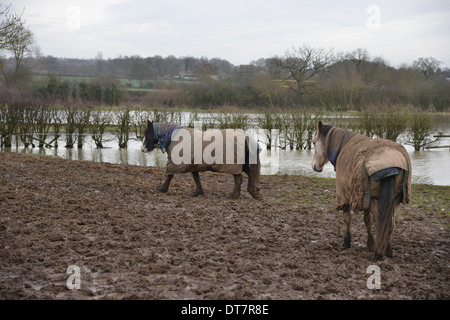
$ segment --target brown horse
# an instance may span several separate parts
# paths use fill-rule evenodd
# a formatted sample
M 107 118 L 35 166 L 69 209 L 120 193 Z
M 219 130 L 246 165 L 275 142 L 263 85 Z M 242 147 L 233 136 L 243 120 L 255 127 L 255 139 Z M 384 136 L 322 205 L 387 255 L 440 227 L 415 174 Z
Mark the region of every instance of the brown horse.
M 364 211 L 364 221 L 368 235 L 367 245 L 370 252 L 374 252 L 376 260 L 382 259 L 383 255 L 393 258 L 391 240 L 395 224 L 394 220 L 401 203 L 408 203 L 410 198 L 411 172 L 411 163 L 408 153 L 402 145 L 385 139 L 372 139 L 355 133 L 351 131 L 324 124 L 319 121 L 316 134 L 313 140 L 315 150 L 312 165 L 313 169 L 318 172 L 322 171 L 324 165 L 329 161 L 334 166 L 336 173 L 336 209 L 343 210 L 345 227 L 344 240 L 344 247 L 350 247 L 351 239 L 350 233 L 351 211 Z M 376 231 L 376 237 L 375 242 L 372 234 L 373 225 Z
M 141 148 L 142 152 L 149 152 L 158 147 L 167 152 L 168 158 L 165 182 L 157 188 L 162 192 L 167 192 L 174 174 L 191 172 L 196 184 L 196 190 L 192 196 L 197 196 L 205 193 L 201 184 L 199 172 L 209 171 L 233 174 L 235 184 L 231 197 L 236 199 L 240 197 L 240 193 L 242 181 L 242 171 L 248 175 L 248 192 L 254 199 L 260 199 L 259 191 L 260 171 L 261 165 L 259 157 L 259 147 L 256 141 L 241 131 L 229 129 L 225 130 L 200 131 L 178 125 L 152 122 L 147 121 L 147 127 L 144 133 L 143 144 Z

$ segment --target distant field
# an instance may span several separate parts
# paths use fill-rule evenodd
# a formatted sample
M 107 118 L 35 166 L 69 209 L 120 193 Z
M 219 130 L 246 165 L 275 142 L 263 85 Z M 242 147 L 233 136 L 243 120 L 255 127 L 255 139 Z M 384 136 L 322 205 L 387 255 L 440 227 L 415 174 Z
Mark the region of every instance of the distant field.
M 156 92 L 164 90 L 165 89 L 155 89 L 139 88 L 133 88 L 127 87 L 127 91 L 135 91 L 152 92 Z
M 56 78 L 62 81 L 74 82 L 89 81 L 92 79 L 93 79 L 93 77 L 85 76 L 56 76 Z M 49 76 L 45 75 L 34 75 L 33 78 L 37 81 L 44 81 L 48 80 Z
M 169 79 L 167 80 L 163 79 L 153 80 L 143 80 L 141 85 L 141 81 L 137 79 L 118 78 L 117 80 L 125 87 L 130 91 L 137 91 L 156 92 L 162 90 L 168 90 L 172 89 L 171 86 L 175 87 L 180 84 L 193 83 L 196 81 L 176 80 Z M 61 81 L 67 81 L 71 83 L 78 83 L 83 81 L 87 82 L 91 81 L 95 81 L 98 77 L 90 76 L 75 76 L 61 75 L 56 77 Z M 34 78 L 36 81 L 40 81 L 44 82 L 48 79 L 48 75 L 35 75 Z

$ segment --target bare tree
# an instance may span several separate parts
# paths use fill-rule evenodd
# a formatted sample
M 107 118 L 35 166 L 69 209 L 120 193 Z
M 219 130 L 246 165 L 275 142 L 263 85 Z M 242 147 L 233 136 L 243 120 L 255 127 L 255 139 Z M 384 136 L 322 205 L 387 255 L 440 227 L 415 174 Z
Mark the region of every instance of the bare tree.
M 91 111 L 90 129 L 92 136 L 92 138 L 98 148 L 103 148 L 104 136 L 106 130 L 111 124 L 113 115 L 111 110 L 103 110 L 99 109 Z
M 432 57 L 424 58 L 422 57 L 417 60 L 413 62 L 413 67 L 418 70 L 422 72 L 426 80 L 428 80 L 437 70 L 442 62 Z
M 131 67 L 129 74 L 129 78 L 139 80 L 139 85 L 142 89 L 144 87 L 144 83 L 143 81 L 147 79 L 150 79 L 155 72 L 143 59 L 140 58 L 135 61 Z
M 117 110 L 116 115 L 115 123 L 117 126 L 115 132 L 118 139 L 119 148 L 127 148 L 128 144 L 129 137 L 131 129 L 131 114 L 129 109 L 128 109 Z
M 5 50 L 13 38 L 14 40 L 16 33 L 16 28 L 21 22 L 21 14 L 10 14 L 9 11 L 11 5 L 5 6 L 0 3 L 0 20 L 1 18 L 0 27 L 0 50 Z
M 202 59 L 195 69 L 194 72 L 195 75 L 198 79 L 207 81 L 211 80 L 211 76 L 216 75 L 217 73 L 217 69 L 206 59 Z
M 33 138 L 38 141 L 38 148 L 42 148 L 45 146 L 50 147 L 51 145 L 46 142 L 49 132 L 52 127 L 52 114 L 49 106 L 45 104 L 37 104 L 34 108 L 34 112 L 32 121 L 33 129 L 35 135 Z
M 22 19 L 22 13 L 13 13 L 12 15 L 9 11 L 10 5 L 5 8 L 0 10 L 0 16 L 2 20 L 0 23 L 0 65 L 4 80 L 7 85 L 15 84 L 26 72 L 23 67 L 24 58 L 28 54 L 33 51 L 34 38 L 33 32 L 29 28 L 25 26 L 25 20 Z M 12 73 L 5 68 L 4 61 L 5 61 L 3 51 L 10 52 L 13 56 L 15 65 Z
M 369 53 L 368 53 L 367 49 L 359 48 L 347 54 L 346 53 L 345 58 L 351 60 L 355 65 L 358 72 L 361 72 L 360 67 L 362 63 L 369 61 L 370 57 Z
M 38 57 L 40 63 L 42 67 L 47 73 L 48 75 L 55 74 L 57 70 L 60 66 L 60 62 L 57 58 L 50 55 L 46 55 L 48 56 L 44 56 Z
M 433 129 L 432 120 L 430 115 L 426 113 L 416 113 L 412 115 L 410 125 L 406 133 L 406 139 L 405 144 L 412 145 L 416 151 L 422 150 L 440 141 L 443 132 L 438 130 Z
M 303 45 L 302 47 L 294 48 L 287 51 L 283 57 L 275 57 L 271 62 L 277 64 L 278 68 L 283 69 L 286 76 L 284 80 L 292 79 L 297 83 L 297 87 L 290 88 L 295 91 L 298 97 L 300 104 L 303 104 L 303 93 L 308 80 L 309 80 L 320 73 L 326 71 L 329 66 L 335 61 L 334 55 L 332 50 L 326 50 L 322 48 L 313 48 L 308 45 Z
M 15 68 L 16 72 L 21 68 L 23 60 L 27 53 L 31 53 L 33 43 L 34 43 L 33 35 L 32 31 L 28 28 L 21 24 L 17 29 L 17 33 L 15 39 L 13 39 L 8 47 L 13 54 L 15 59 Z

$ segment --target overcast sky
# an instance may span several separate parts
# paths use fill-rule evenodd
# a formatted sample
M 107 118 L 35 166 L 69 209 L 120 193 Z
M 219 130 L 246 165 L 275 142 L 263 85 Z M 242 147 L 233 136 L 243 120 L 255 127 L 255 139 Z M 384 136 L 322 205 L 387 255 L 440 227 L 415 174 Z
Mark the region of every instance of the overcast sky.
M 410 64 L 419 57 L 433 57 L 443 62 L 442 67 L 450 67 L 450 0 L 375 1 L 295 0 L 160 0 L 81 0 L 14 0 L 11 11 L 24 11 L 23 16 L 34 34 L 42 54 L 70 58 L 94 58 L 100 51 L 104 58 L 114 58 L 120 55 L 163 56 L 173 55 L 177 57 L 187 56 L 225 59 L 235 65 L 247 64 L 254 60 L 284 54 L 287 49 L 308 44 L 312 47 L 332 48 L 337 52 L 349 52 L 359 48 L 366 48 L 372 57 L 381 57 L 394 67 L 404 63 Z

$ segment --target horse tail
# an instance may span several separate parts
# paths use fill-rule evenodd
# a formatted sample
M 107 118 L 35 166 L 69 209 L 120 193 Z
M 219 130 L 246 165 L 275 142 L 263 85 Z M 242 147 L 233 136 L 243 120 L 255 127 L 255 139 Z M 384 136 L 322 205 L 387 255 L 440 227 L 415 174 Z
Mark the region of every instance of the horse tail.
M 380 180 L 380 192 L 378 200 L 379 202 L 378 207 L 377 230 L 376 237 L 375 254 L 377 259 L 380 259 L 386 251 L 390 243 L 390 239 L 393 231 L 394 225 L 394 217 L 395 199 L 394 190 L 396 183 L 396 177 L 397 176 L 393 175 Z

